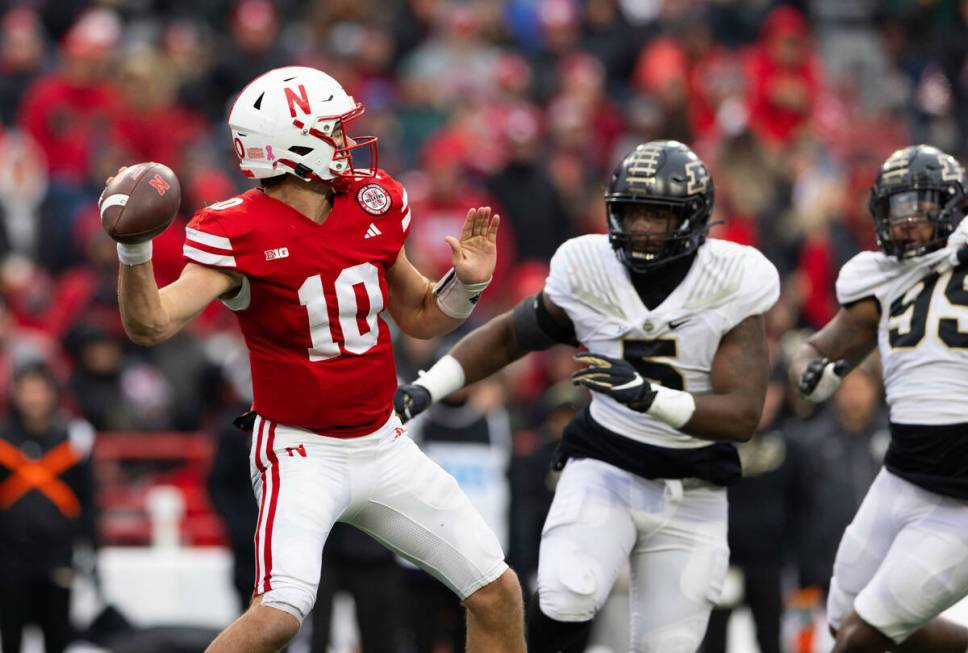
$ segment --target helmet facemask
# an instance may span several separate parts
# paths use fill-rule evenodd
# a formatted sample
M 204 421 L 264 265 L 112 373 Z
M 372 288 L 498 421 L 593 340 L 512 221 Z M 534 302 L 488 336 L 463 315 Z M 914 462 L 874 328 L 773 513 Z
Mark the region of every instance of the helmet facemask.
M 646 273 L 695 252 L 705 239 L 709 226 L 697 230 L 693 228 L 701 202 L 695 200 L 685 201 L 665 201 L 661 200 L 637 201 L 619 200 L 606 201 L 609 241 L 622 263 L 634 273 Z M 636 219 L 637 215 L 649 216 Z
M 293 125 L 302 130 L 304 134 L 316 137 L 324 142 L 332 150 L 331 161 L 327 169 L 334 180 L 340 179 L 352 181 L 375 176 L 378 166 L 377 136 L 349 137 L 346 127 L 364 113 L 364 106 L 358 102 L 352 110 L 341 115 L 317 117 L 306 123 L 298 119 L 293 119 Z M 302 146 L 291 147 L 289 152 L 295 155 L 279 159 L 280 163 L 291 167 L 298 177 L 327 179 L 325 173 L 314 166 L 313 148 Z M 361 151 L 365 148 L 367 152 L 367 167 L 357 168 L 354 164 L 354 151 Z
M 902 259 L 920 256 L 943 247 L 961 215 L 962 194 L 951 189 L 930 188 L 905 189 L 871 198 L 870 208 L 879 245 L 886 254 Z

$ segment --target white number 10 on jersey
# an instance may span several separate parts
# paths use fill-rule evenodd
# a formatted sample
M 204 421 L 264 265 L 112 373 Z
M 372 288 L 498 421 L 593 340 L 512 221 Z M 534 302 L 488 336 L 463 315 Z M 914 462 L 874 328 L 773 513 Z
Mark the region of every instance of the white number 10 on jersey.
M 346 352 L 359 355 L 364 353 L 377 344 L 379 333 L 378 314 L 384 309 L 384 298 L 380 287 L 378 269 L 370 263 L 362 263 L 341 271 L 335 282 L 335 286 L 339 324 L 343 337 L 343 347 Z M 310 361 L 321 361 L 341 356 L 341 350 L 332 333 L 321 275 L 315 275 L 305 279 L 298 291 L 299 303 L 307 308 L 312 346 L 308 351 Z M 355 286 L 362 285 L 369 300 L 369 310 L 365 318 L 367 330 L 363 333 L 358 320 L 359 310 Z

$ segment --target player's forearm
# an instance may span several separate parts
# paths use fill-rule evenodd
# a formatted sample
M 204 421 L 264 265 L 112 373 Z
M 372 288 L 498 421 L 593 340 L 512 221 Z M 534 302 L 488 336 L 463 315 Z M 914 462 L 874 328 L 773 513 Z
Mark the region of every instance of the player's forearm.
M 808 341 L 799 346 L 791 358 L 789 366 L 789 376 L 794 384 L 800 379 L 810 362 L 818 358 L 824 357 L 824 354 L 812 343 Z
M 413 337 L 421 339 L 428 339 L 449 333 L 460 326 L 464 320 L 448 316 L 440 308 L 432 289 L 428 289 L 420 309 L 411 315 L 411 319 L 407 320 L 407 326 L 400 325 L 404 332 Z
M 462 324 L 463 320 L 450 317 L 442 312 L 436 302 L 436 297 L 432 291 L 432 285 L 428 282 L 427 291 L 419 304 L 410 310 L 393 312 L 394 320 L 402 331 L 408 336 L 419 339 L 428 339 L 447 334 Z
M 487 377 L 523 355 L 526 351 L 518 345 L 512 330 L 510 312 L 494 319 L 470 333 L 457 344 L 450 352 L 414 381 L 414 385 L 423 386 L 429 393 L 429 401 L 437 401 L 470 384 Z
M 163 302 L 153 274 L 152 263 L 149 261 L 139 265 L 121 265 L 119 273 L 119 303 L 122 320 L 126 333 L 133 342 L 145 346 L 153 346 L 171 336 L 171 320 Z
M 450 353 L 463 367 L 465 375 L 465 386 L 490 376 L 526 354 L 527 350 L 519 344 L 513 329 L 512 315 L 509 311 L 493 319 L 473 331 L 458 342 Z
M 707 395 L 694 395 L 695 410 L 691 418 L 680 430 L 685 433 L 699 438 L 716 441 L 746 442 L 751 438 L 759 423 L 762 409 L 762 402 L 749 401 L 746 397 L 734 394 L 711 394 Z
M 394 318 L 398 325 L 405 334 L 418 339 L 428 339 L 449 333 L 461 325 L 473 309 L 473 304 L 469 304 L 465 307 L 460 305 L 462 298 L 458 297 L 457 311 L 453 310 L 454 298 L 452 294 L 442 299 L 440 295 L 440 283 L 436 286 L 428 280 L 424 279 L 425 289 L 417 304 L 410 310 L 398 311 L 394 312 Z M 458 292 L 463 293 L 466 286 L 458 287 Z M 451 310 L 445 310 L 449 305 Z

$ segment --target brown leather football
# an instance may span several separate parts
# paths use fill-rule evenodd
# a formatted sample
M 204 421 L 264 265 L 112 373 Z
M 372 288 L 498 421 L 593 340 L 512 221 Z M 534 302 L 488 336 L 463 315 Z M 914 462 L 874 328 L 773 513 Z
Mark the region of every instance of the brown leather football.
M 163 164 L 152 162 L 133 164 L 111 179 L 102 193 L 99 205 L 101 224 L 110 237 L 122 243 L 133 244 L 149 240 L 164 231 L 171 223 L 178 211 L 181 198 L 180 183 L 172 170 Z

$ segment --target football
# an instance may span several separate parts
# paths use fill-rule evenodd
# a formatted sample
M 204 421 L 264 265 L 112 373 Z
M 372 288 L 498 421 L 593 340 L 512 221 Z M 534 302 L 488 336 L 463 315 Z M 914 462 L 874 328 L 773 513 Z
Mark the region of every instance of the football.
M 105 187 L 99 202 L 99 212 L 102 226 L 109 236 L 119 242 L 130 244 L 140 243 L 149 240 L 164 231 L 171 223 L 178 211 L 181 198 L 180 183 L 172 170 L 163 164 L 152 162 L 133 164 L 113 177 Z

